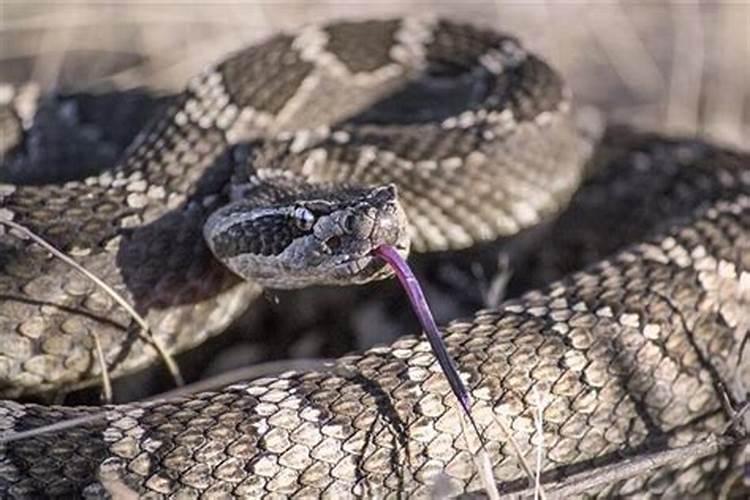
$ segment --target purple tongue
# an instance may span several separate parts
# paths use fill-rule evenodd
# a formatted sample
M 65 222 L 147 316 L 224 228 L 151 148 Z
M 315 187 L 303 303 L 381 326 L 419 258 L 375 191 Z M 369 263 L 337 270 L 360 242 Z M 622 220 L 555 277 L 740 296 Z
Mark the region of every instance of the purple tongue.
M 459 375 L 454 363 L 447 351 L 419 283 L 406 262 L 392 246 L 382 245 L 374 250 L 373 254 L 388 263 L 394 271 L 406 292 L 416 315 L 422 327 L 454 394 L 459 401 L 465 412 L 473 422 L 470 414 L 471 398 Z

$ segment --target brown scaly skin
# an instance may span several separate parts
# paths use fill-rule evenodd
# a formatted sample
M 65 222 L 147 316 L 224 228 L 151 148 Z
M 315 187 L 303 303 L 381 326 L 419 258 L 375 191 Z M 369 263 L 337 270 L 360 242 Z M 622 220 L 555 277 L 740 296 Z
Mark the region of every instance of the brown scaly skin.
M 267 145 L 255 170 L 281 168 L 310 182 L 328 181 L 397 186 L 401 205 L 409 218 L 412 248 L 419 251 L 461 248 L 519 230 L 559 211 L 577 186 L 587 152 L 572 125 L 569 102 L 561 78 L 548 65 L 523 49 L 513 37 L 454 23 L 397 20 L 342 23 L 305 29 L 296 35 L 278 35 L 234 55 L 192 80 L 183 94 L 167 100 L 167 108 L 136 140 L 113 170 L 82 180 L 44 185 L 1 184 L 9 177 L 0 173 L 0 216 L 30 228 L 103 279 L 145 316 L 155 335 L 172 353 L 184 350 L 223 330 L 261 290 L 257 283 L 241 282 L 212 257 L 201 235 L 204 220 L 227 201 L 230 178 L 237 165 L 230 145 L 269 136 L 286 138 Z M 0 231 L 0 396 L 13 397 L 98 382 L 100 372 L 92 332 L 98 333 L 110 373 L 117 377 L 157 360 L 156 350 L 138 335 L 138 329 L 123 310 L 81 275 L 34 244 Z M 2 143 L 3 171 L 22 161 L 44 160 L 57 142 L 37 130 L 14 147 Z M 445 87 L 445 80 L 458 80 L 456 91 L 438 93 L 420 109 L 427 115 L 400 110 L 420 89 Z M 13 102 L 0 114 L 1 126 L 18 139 Z M 294 135 L 288 131 L 322 125 L 339 127 Z M 440 75 L 415 83 L 426 64 Z M 357 120 L 381 124 L 360 127 Z M 400 99 L 392 93 L 404 87 Z
M 682 460 L 670 466 L 586 492 L 591 494 L 658 497 L 713 496 L 729 480 L 742 496 L 736 471 L 747 465 L 747 414 L 725 429 L 747 398 L 750 364 L 747 352 L 738 365 L 739 352 L 750 323 L 750 158 L 695 142 L 664 141 L 652 136 L 621 144 L 615 137 L 610 166 L 597 173 L 561 221 L 562 234 L 579 209 L 598 197 L 628 208 L 628 185 L 643 185 L 632 191 L 632 212 L 623 218 L 627 227 L 649 226 L 648 234 L 627 234 L 631 241 L 643 241 L 588 269 L 522 298 L 445 327 L 446 341 L 478 402 L 475 415 L 487 442 L 496 478 L 505 489 L 525 488 L 525 476 L 492 414 L 506 421 L 524 452 L 531 457 L 536 449 L 533 416 L 538 393 L 550 398 L 544 414 L 545 481 L 553 481 L 645 453 L 679 447 L 719 434 L 730 442 L 719 455 Z M 409 338 L 341 360 L 327 372 L 292 373 L 169 402 L 111 407 L 105 419 L 69 430 L 0 445 L 0 489 L 17 498 L 100 496 L 121 487 L 156 497 L 299 497 L 379 495 L 428 496 L 439 477 L 458 492 L 481 488 L 461 433 L 452 395 L 425 341 Z M 52 407 L 0 402 L 0 430 L 16 432 L 102 410 Z
M 645 195 L 644 206 L 676 216 L 668 229 L 590 268 L 498 308 L 445 327 L 446 341 L 479 404 L 474 413 L 488 443 L 496 478 L 503 488 L 524 488 L 525 476 L 491 413 L 505 420 L 525 453 L 535 451 L 533 414 L 537 393 L 549 397 L 544 416 L 545 480 L 553 481 L 628 457 L 687 445 L 721 434 L 734 443 L 718 455 L 682 461 L 599 490 L 600 495 L 660 497 L 695 496 L 713 497 L 728 477 L 739 485 L 736 474 L 747 461 L 747 416 L 724 434 L 730 419 L 746 400 L 750 369 L 747 354 L 738 366 L 739 347 L 750 323 L 748 277 L 750 273 L 750 159 L 696 142 L 659 141 L 655 136 L 630 142 L 614 140 L 613 165 L 585 189 L 590 195 L 624 181 L 636 181 L 649 169 L 655 181 L 671 178 L 670 186 L 683 197 L 669 205 Z M 330 371 L 287 374 L 154 405 L 135 404 L 110 408 L 105 422 L 10 443 L 0 450 L 1 485 L 18 498 L 47 494 L 100 496 L 119 481 L 138 493 L 179 497 L 220 494 L 239 497 L 276 496 L 428 495 L 438 475 L 444 475 L 456 492 L 480 489 L 471 457 L 463 441 L 452 395 L 424 339 L 405 338 L 389 346 L 339 360 Z M 101 409 L 51 408 L 5 402 L 0 407 L 0 420 L 8 430 L 20 431 Z

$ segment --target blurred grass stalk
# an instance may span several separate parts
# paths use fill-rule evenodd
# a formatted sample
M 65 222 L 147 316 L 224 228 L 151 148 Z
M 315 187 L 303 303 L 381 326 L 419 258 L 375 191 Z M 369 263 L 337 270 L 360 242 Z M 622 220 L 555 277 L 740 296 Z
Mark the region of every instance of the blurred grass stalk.
M 219 4 L 206 2 L 168 3 L 146 2 L 42 3 L 5 0 L 0 6 L 0 79 L 13 82 L 34 79 L 45 88 L 87 89 L 107 85 L 125 88 L 143 85 L 158 89 L 178 90 L 189 76 L 228 53 L 281 29 L 290 29 L 305 23 L 345 17 L 389 16 L 428 12 L 489 25 L 518 34 L 528 46 L 548 57 L 563 73 L 581 101 L 597 105 L 613 118 L 673 132 L 703 135 L 722 142 L 748 148 L 750 140 L 750 2 L 665 2 L 574 2 L 499 0 L 492 2 L 344 1 L 228 2 Z

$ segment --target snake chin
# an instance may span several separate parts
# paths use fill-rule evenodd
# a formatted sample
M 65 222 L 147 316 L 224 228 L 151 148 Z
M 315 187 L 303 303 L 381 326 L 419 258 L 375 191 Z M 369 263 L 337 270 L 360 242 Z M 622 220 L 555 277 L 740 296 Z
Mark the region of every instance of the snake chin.
M 259 206 L 249 199 L 228 205 L 211 216 L 204 227 L 205 240 L 218 260 L 240 277 L 268 288 L 288 289 L 319 285 L 343 285 L 360 284 L 388 277 L 393 273 L 372 251 L 385 244 L 394 247 L 405 259 L 409 254 L 410 242 L 406 215 L 399 202 L 395 186 L 387 186 L 349 188 L 346 196 L 342 197 L 340 191 L 335 199 L 326 198 L 317 190 L 314 197 L 301 193 L 291 202 Z

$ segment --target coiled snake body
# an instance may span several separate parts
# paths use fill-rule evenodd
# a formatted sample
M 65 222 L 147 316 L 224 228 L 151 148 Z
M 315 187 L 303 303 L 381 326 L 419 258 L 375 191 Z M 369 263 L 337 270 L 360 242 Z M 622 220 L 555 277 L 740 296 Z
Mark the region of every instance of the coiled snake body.
M 193 80 L 154 124 L 145 130 L 113 171 L 80 181 L 40 186 L 0 184 L 0 216 L 30 227 L 113 285 L 146 315 L 158 338 L 174 351 L 185 349 L 222 330 L 262 288 L 359 283 L 388 275 L 369 252 L 383 242 L 407 252 L 458 249 L 520 231 L 562 210 L 582 180 L 592 144 L 575 129 L 569 98 L 557 73 L 510 37 L 450 22 L 411 20 L 344 22 L 279 36 L 235 55 Z M 675 449 L 719 434 L 730 437 L 720 453 L 686 459 L 644 475 L 599 486 L 593 492 L 696 494 L 736 480 L 748 423 L 739 410 L 746 401 L 750 368 L 740 352 L 750 324 L 750 174 L 747 157 L 694 142 L 638 137 L 625 147 L 613 145 L 611 165 L 598 174 L 617 188 L 639 180 L 655 200 L 630 211 L 660 222 L 649 237 L 589 270 L 445 328 L 446 340 L 477 401 L 476 418 L 487 442 L 496 478 L 505 489 L 524 487 L 526 478 L 497 419 L 506 419 L 524 454 L 537 448 L 532 412 L 540 393 L 550 396 L 544 416 L 545 481 L 553 481 L 648 452 Z M 448 386 L 425 342 L 411 338 L 338 361 L 330 371 L 284 374 L 178 400 L 110 407 L 105 419 L 66 431 L 0 444 L 0 489 L 12 497 L 105 496 L 117 483 L 143 495 L 182 498 L 428 494 L 438 485 L 450 491 L 473 491 L 480 487 Z M 0 236 L 0 389 L 7 397 L 94 381 L 98 373 L 91 332 L 98 334 L 110 371 L 125 374 L 155 359 L 155 350 L 108 298 L 68 267 L 6 229 Z M 16 432 L 101 410 L 42 406 L 0 401 L 0 431 Z M 8 158 L 31 158 L 32 141 L 18 141 Z

